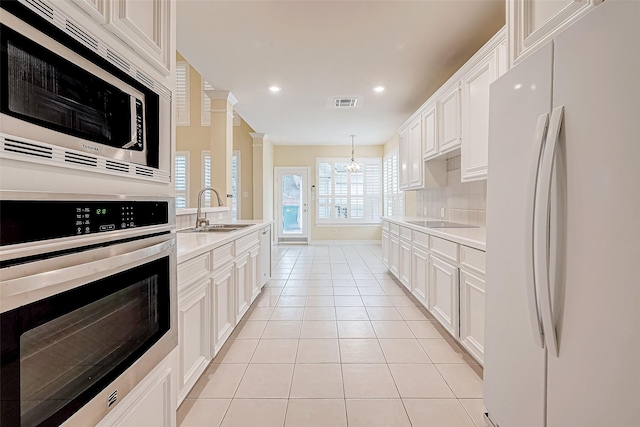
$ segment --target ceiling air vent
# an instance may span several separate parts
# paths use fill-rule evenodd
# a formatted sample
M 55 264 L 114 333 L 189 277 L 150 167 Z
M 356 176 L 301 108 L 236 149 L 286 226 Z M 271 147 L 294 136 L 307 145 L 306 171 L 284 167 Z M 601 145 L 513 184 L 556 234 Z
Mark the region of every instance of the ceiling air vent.
M 359 98 L 334 98 L 334 100 L 333 104 L 334 108 L 351 108 L 356 107 L 357 102 Z

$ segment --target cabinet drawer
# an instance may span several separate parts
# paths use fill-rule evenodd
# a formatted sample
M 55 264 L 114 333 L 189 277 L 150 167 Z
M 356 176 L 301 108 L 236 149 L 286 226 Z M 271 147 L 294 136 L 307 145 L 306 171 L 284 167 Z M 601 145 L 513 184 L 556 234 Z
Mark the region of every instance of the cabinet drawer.
M 390 223 L 390 228 L 389 226 L 390 233 L 395 235 L 399 235 L 399 231 L 400 227 L 398 224 Z
M 233 249 L 234 243 L 229 243 L 213 250 L 213 263 L 214 271 L 217 271 L 222 266 L 227 263 L 231 262 L 233 259 Z
M 382 228 L 383 230 L 387 230 L 388 232 L 390 225 L 388 221 L 382 221 Z
M 446 259 L 456 262 L 459 260 L 458 253 L 458 244 L 439 238 L 431 236 L 430 239 L 430 244 L 431 252 L 435 253 Z
M 412 230 L 406 227 L 400 227 L 400 236 L 402 239 L 410 242 L 412 237 Z
M 425 233 L 419 232 L 414 230 L 413 233 L 413 244 L 418 247 L 423 248 L 421 249 L 428 250 L 429 248 L 429 235 Z
M 210 259 L 209 252 L 181 263 L 177 267 L 177 278 L 179 287 L 189 282 L 195 278 L 197 278 L 208 275 L 211 270 L 210 267 Z
M 483 275 L 485 274 L 486 252 L 464 246 L 460 246 L 460 263 L 464 268 Z
M 259 236 L 258 232 L 254 232 L 235 241 L 235 256 L 248 252 L 250 248 L 254 246 L 259 245 Z

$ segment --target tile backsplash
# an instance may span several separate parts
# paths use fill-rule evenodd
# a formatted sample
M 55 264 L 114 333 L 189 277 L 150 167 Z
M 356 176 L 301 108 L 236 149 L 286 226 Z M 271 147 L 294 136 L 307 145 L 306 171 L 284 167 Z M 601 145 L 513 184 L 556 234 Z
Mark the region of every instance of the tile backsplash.
M 486 226 L 486 205 L 487 181 L 483 180 L 461 183 L 461 159 L 459 155 L 446 160 L 446 186 L 417 190 L 416 201 L 417 210 L 416 216 L 442 219 L 441 211 L 444 207 L 444 220 L 471 225 Z

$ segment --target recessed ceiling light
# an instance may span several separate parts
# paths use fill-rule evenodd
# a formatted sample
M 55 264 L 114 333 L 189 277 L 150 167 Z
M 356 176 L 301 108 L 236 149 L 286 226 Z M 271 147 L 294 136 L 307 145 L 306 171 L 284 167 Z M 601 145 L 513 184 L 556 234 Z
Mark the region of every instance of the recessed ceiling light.
M 281 89 L 281 87 L 277 86 L 270 86 L 269 89 L 271 92 L 279 92 Z
M 379 93 L 384 91 L 385 89 L 385 87 L 383 86 L 377 86 L 373 88 L 374 91 Z

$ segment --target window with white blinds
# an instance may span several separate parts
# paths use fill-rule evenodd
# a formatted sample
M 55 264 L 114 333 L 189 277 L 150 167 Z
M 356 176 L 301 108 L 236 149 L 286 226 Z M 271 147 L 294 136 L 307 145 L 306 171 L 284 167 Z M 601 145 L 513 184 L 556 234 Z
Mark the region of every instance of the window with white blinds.
M 382 207 L 382 193 L 381 189 L 382 173 L 382 163 L 381 158 L 361 158 L 357 160 L 361 165 L 361 170 L 357 172 L 347 172 L 346 167 L 350 160 L 345 159 L 316 158 L 317 181 L 317 204 L 316 220 L 317 224 L 341 224 L 345 223 L 362 224 L 379 224 Z
M 404 195 L 399 186 L 399 161 L 398 148 L 396 148 L 383 157 L 383 181 L 384 203 L 384 215 L 387 216 L 397 215 L 404 216 Z
M 176 125 L 183 126 L 190 126 L 190 108 L 189 85 L 189 66 L 187 62 L 183 61 L 177 61 L 176 66 L 176 83 L 174 95 L 174 99 L 176 104 Z
M 202 173 L 202 188 L 211 187 L 211 158 L 210 151 L 202 151 L 202 165 L 201 169 Z M 211 193 L 212 192 L 208 191 L 203 194 L 203 206 L 207 207 L 211 207 Z
M 211 99 L 206 95 L 205 90 L 214 90 L 213 86 L 206 81 L 203 77 L 201 80 L 202 91 L 201 102 L 201 126 L 210 126 L 211 122 L 211 117 L 210 113 L 211 105 Z
M 189 152 L 176 152 L 175 158 L 174 169 L 175 195 L 176 209 L 188 208 L 188 193 L 189 187 L 188 182 L 189 160 Z

